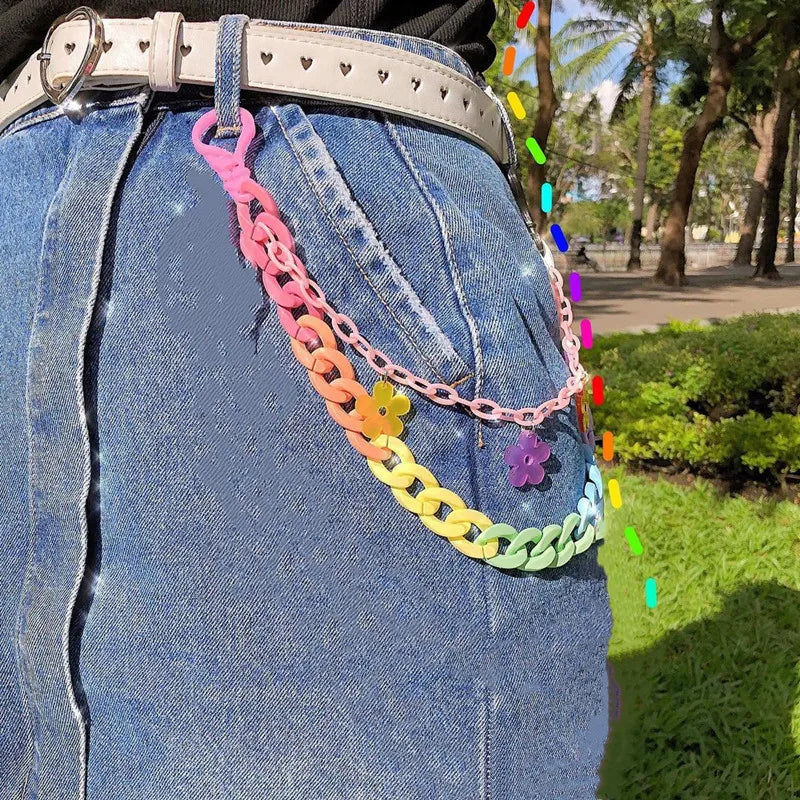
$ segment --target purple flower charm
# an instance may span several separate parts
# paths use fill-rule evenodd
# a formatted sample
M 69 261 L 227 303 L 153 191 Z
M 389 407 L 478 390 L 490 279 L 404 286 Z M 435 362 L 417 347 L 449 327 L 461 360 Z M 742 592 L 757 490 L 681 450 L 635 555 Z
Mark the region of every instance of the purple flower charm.
M 551 449 L 549 445 L 539 439 L 534 433 L 524 431 L 520 433 L 517 444 L 507 447 L 504 453 L 504 460 L 510 466 L 509 481 L 514 487 L 521 488 L 527 484 L 536 485 L 543 480 L 545 473 L 542 464 L 547 461 L 551 454 Z

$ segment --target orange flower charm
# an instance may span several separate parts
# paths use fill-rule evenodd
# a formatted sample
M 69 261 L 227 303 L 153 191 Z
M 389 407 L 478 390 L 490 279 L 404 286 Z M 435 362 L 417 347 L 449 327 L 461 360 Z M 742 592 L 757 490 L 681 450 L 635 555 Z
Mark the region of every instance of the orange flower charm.
M 372 440 L 383 434 L 396 437 L 402 433 L 404 426 L 399 417 L 406 414 L 410 411 L 411 405 L 409 398 L 401 394 L 395 394 L 391 384 L 387 381 L 381 380 L 374 385 L 372 395 L 362 395 L 356 399 L 355 410 L 364 420 L 362 429 L 364 436 Z

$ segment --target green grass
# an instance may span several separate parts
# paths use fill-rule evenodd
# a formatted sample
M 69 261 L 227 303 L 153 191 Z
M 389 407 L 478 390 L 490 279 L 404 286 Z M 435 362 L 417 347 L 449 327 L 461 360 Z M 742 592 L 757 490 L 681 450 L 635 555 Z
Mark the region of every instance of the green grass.
M 599 559 L 607 570 L 614 622 L 610 658 L 621 694 L 621 712 L 609 738 L 598 797 L 608 800 L 783 800 L 800 797 L 800 507 L 785 501 L 752 501 L 718 494 L 709 484 L 699 481 L 690 489 L 616 470 L 607 470 L 604 478 L 618 477 L 624 505 L 618 510 L 609 508 L 606 540 Z M 652 575 L 658 581 L 658 605 L 651 611 L 644 604 L 644 581 Z M 626 525 L 634 526 L 645 548 L 642 556 L 631 555 L 624 533 Z

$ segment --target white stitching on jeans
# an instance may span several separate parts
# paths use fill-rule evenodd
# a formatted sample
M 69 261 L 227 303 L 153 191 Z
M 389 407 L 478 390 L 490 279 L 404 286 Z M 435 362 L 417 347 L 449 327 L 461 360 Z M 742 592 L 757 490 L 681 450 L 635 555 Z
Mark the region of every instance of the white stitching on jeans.
M 316 191 L 303 161 L 286 129 L 284 122 L 273 108 L 273 113 L 286 139 L 318 200 L 322 209 L 332 226 L 339 236 L 361 274 L 375 294 L 404 333 L 408 340 L 423 360 L 433 371 L 440 382 L 446 382 L 429 358 L 420 348 L 415 339 L 382 296 L 363 269 L 356 255 L 341 235 L 336 224 Z M 398 288 L 405 293 L 411 306 L 419 316 L 423 324 L 447 357 L 462 360 L 450 341 L 442 331 L 429 311 L 424 307 L 414 291 L 406 281 L 380 241 L 375 239 L 380 252 L 384 253 L 394 281 Z M 339 170 L 331 158 L 334 170 Z M 398 283 L 398 278 L 404 282 L 405 286 Z
M 32 115 L 21 118 L 0 131 L 0 141 L 10 136 L 35 125 L 65 116 L 64 110 L 60 107 L 48 109 L 40 108 L 27 113 Z M 145 92 L 149 91 L 149 87 L 144 84 L 137 88 L 141 90 L 137 95 L 132 94 L 109 102 L 98 103 L 98 108 L 106 109 L 141 101 Z M 121 92 L 126 87 L 120 87 Z
M 403 143 L 395 125 L 383 116 L 384 122 L 393 140 L 419 188 L 427 200 L 437 219 L 450 266 L 456 292 L 469 328 L 475 355 L 475 396 L 481 396 L 483 388 L 484 368 L 484 362 L 478 327 L 467 300 L 458 266 L 452 246 L 452 240 L 442 210 L 423 181 L 420 173 L 410 153 Z
M 143 123 L 142 103 L 138 102 L 139 112 L 136 123 L 120 156 L 116 172 L 111 178 L 99 237 L 96 257 L 92 277 L 91 292 L 79 340 L 76 376 L 76 388 L 81 412 L 79 417 L 84 454 L 84 479 L 80 500 L 80 507 L 83 511 L 80 519 L 82 540 L 81 567 L 78 571 L 68 605 L 62 636 L 62 656 L 69 701 L 73 714 L 81 727 L 81 783 L 79 789 L 79 800 L 86 800 L 88 769 L 88 722 L 84 717 L 75 695 L 74 680 L 70 667 L 69 648 L 69 636 L 76 604 L 84 578 L 88 553 L 88 526 L 86 507 L 91 486 L 91 444 L 89 437 L 83 388 L 83 377 L 86 342 L 96 300 L 101 274 L 105 242 L 109 227 L 113 205 L 125 167 L 135 144 L 142 131 Z M 137 96 L 140 101 L 145 99 L 145 92 Z
M 36 507 L 33 497 L 33 472 L 34 450 L 32 433 L 30 388 L 31 384 L 31 346 L 38 316 L 44 280 L 44 258 L 46 244 L 50 236 L 50 227 L 55 225 L 56 218 L 52 215 L 53 208 L 60 199 L 62 186 L 74 165 L 73 152 L 73 143 L 70 142 L 70 151 L 65 160 L 67 165 L 48 207 L 45 225 L 42 235 L 38 261 L 39 269 L 35 314 L 27 348 L 25 400 L 26 404 L 26 430 L 28 442 L 28 483 L 29 535 L 28 558 L 19 600 L 15 625 L 15 648 L 19 654 L 18 643 L 21 637 L 21 627 L 25 594 L 30 584 L 36 545 Z M 33 756 L 36 746 L 33 715 L 28 701 L 29 685 L 26 680 L 22 696 L 24 705 L 28 717 L 31 747 L 31 757 L 26 773 L 24 786 L 26 792 L 34 770 L 35 762 Z

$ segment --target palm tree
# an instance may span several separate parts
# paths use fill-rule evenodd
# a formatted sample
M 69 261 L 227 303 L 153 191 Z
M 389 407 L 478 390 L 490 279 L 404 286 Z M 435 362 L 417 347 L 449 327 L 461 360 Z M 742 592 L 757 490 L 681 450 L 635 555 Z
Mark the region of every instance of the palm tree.
M 567 49 L 581 53 L 566 66 L 578 76 L 595 77 L 598 71 L 619 57 L 621 51 L 626 62 L 623 72 L 619 93 L 611 119 L 619 117 L 628 103 L 638 95 L 640 102 L 630 257 L 627 266 L 628 271 L 641 269 L 640 255 L 651 123 L 660 71 L 676 53 L 676 43 L 680 41 L 675 14 L 660 0 L 600 0 L 594 4 L 609 15 L 604 17 L 573 20 L 566 25 L 562 35 Z
M 540 0 L 538 8 L 538 17 L 535 35 L 535 59 L 537 78 L 538 96 L 537 113 L 534 125 L 533 136 L 542 148 L 546 148 L 557 109 L 559 104 L 555 89 L 551 66 L 552 45 L 551 40 L 551 20 L 552 0 Z M 542 187 L 546 181 L 545 164 L 534 163 L 529 174 L 528 183 L 529 196 L 536 198 L 540 197 Z M 545 216 L 539 202 L 534 202 L 539 224 L 543 229 L 545 222 Z
M 521 75 L 534 64 L 537 77 L 537 108 L 532 135 L 546 153 L 547 144 L 559 104 L 558 96 L 551 69 L 552 57 L 551 22 L 552 0 L 540 0 L 537 4 L 537 18 L 535 26 L 529 25 L 517 36 L 527 43 L 533 45 L 533 54 L 517 64 L 515 72 Z M 526 189 L 530 207 L 537 229 L 543 230 L 547 216 L 542 212 L 539 201 L 542 185 L 546 182 L 547 172 L 546 164 L 533 163 L 529 168 Z M 496 44 L 505 45 L 511 38 L 508 34 L 519 11 L 521 4 L 512 0 L 500 0 L 496 3 L 497 17 L 494 32 Z
M 514 74 L 511 78 L 504 78 L 500 72 L 498 58 L 485 75 L 490 83 L 504 92 L 513 89 L 519 96 L 535 98 L 536 108 L 532 134 L 545 153 L 559 105 L 559 89 L 554 82 L 553 69 L 558 63 L 557 54 L 553 52 L 553 42 L 551 36 L 551 14 L 553 0 L 538 0 L 536 25 L 530 24 L 521 31 L 516 29 L 515 21 L 522 5 L 520 0 L 496 0 L 497 17 L 492 32 L 492 37 L 499 50 L 514 40 L 532 49 L 532 53 L 516 63 Z M 526 160 L 520 172 L 525 176 L 525 190 L 531 215 L 538 230 L 543 231 L 546 224 L 546 214 L 542 211 L 540 203 L 541 189 L 547 178 L 549 160 L 542 165 Z M 537 78 L 537 86 L 534 93 L 524 76 L 534 67 Z

